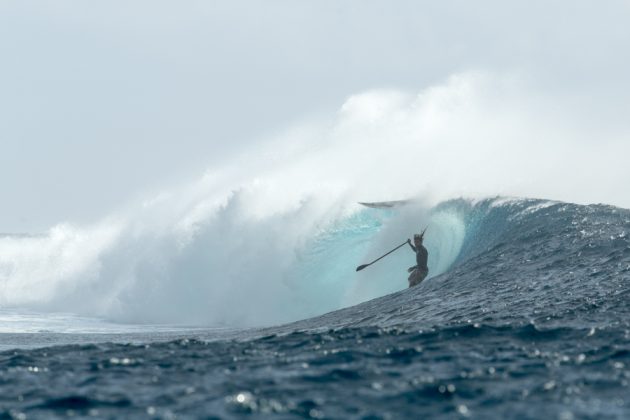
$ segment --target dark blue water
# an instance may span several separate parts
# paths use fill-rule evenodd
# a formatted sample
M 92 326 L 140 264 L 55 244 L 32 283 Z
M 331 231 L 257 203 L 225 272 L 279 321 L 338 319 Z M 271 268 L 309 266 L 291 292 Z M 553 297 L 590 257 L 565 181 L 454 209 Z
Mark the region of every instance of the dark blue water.
M 279 417 L 334 418 L 599 418 L 630 418 L 630 211 L 603 205 L 584 206 L 528 200 L 486 200 L 474 204 L 464 201 L 451 201 L 440 206 L 463 214 L 467 232 L 460 253 L 450 269 L 412 289 L 408 289 L 326 315 L 274 328 L 248 330 L 196 331 L 156 334 L 106 335 L 2 334 L 0 340 L 24 343 L 0 354 L 0 417 L 10 418 L 66 416 L 181 418 Z

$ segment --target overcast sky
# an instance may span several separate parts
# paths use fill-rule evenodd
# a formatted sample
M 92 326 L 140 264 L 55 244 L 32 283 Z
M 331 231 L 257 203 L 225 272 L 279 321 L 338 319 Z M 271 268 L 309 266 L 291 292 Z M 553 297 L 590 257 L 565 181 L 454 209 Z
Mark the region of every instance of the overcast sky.
M 90 222 L 128 201 L 158 188 L 186 180 L 294 122 L 312 115 L 333 115 L 350 95 L 374 89 L 393 88 L 415 93 L 460 72 L 480 70 L 503 74 L 518 74 L 547 95 L 573 99 L 613 124 L 629 124 L 630 82 L 630 1 L 376 1 L 193 1 L 81 1 L 56 1 L 1 0 L 0 9 L 0 232 L 40 231 L 62 221 Z

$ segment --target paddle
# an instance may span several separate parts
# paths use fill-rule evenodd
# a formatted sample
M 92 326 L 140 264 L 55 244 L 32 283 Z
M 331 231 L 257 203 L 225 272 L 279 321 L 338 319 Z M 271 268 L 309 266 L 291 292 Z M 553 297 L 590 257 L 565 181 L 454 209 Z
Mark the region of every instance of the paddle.
M 407 244 L 407 241 L 404 242 L 404 243 L 398 246 L 382 256 L 371 262 L 370 263 L 358 266 L 356 269 L 357 272 L 362 270 L 367 267 L 371 265 L 388 255 L 405 245 Z

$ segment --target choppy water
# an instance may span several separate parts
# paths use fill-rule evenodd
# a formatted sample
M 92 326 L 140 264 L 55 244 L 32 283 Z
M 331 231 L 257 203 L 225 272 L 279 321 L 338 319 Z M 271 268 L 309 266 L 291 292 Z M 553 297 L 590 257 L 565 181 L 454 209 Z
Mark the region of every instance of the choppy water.
M 58 416 L 219 418 L 227 417 L 398 418 L 421 417 L 454 418 L 630 418 L 630 211 L 603 205 L 582 206 L 534 200 L 494 200 L 476 202 L 452 201 L 433 209 L 433 219 L 456 213 L 464 229 L 453 258 L 447 245 L 428 242 L 433 276 L 414 289 L 405 289 L 355 306 L 278 327 L 241 330 L 149 330 L 142 332 L 75 334 L 5 332 L 0 335 L 6 350 L 0 354 L 0 416 L 21 418 Z M 397 283 L 404 274 L 394 272 L 363 280 Z M 371 224 L 356 218 L 356 231 Z M 348 277 L 359 263 L 346 255 L 351 265 Z M 325 238 L 334 248 L 335 234 Z M 325 251 L 314 249 L 315 257 Z

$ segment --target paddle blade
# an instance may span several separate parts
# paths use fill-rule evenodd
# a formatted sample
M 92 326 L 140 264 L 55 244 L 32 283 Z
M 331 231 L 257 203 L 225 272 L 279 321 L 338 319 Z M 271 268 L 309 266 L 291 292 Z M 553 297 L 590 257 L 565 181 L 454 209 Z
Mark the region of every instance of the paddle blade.
M 356 268 L 356 270 L 357 272 L 362 270 L 371 264 L 363 264 L 365 265 L 361 265 Z

